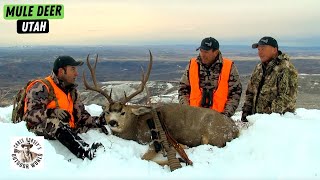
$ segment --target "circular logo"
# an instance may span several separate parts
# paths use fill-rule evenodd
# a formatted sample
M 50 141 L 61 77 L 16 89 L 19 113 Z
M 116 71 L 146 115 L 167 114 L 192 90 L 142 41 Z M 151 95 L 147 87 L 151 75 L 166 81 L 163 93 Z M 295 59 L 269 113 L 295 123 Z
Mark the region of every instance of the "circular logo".
M 12 139 L 12 143 L 11 160 L 12 158 L 11 166 L 15 169 L 39 169 L 43 167 L 43 153 L 44 151 L 43 146 L 44 138 L 39 136 L 35 137 L 16 137 Z

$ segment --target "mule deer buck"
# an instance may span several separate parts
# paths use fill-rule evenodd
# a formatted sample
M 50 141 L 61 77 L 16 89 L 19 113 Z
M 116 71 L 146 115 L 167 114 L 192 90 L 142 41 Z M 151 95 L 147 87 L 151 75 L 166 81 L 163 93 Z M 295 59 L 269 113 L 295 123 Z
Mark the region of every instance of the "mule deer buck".
M 204 144 L 208 144 L 220 147 L 224 147 L 226 143 L 239 136 L 239 130 L 232 119 L 223 115 L 216 111 L 206 108 L 194 107 L 187 105 L 183 105 L 171 103 L 169 104 L 163 104 L 155 108 L 161 119 L 166 125 L 168 130 L 171 134 L 179 143 L 192 147 Z M 149 107 L 137 105 L 127 105 L 126 103 L 130 101 L 135 96 L 142 92 L 148 80 L 151 71 L 153 59 L 151 52 L 149 50 L 150 56 L 150 60 L 146 76 L 143 71 L 142 76 L 141 83 L 137 91 L 128 96 L 124 92 L 124 97 L 120 100 L 115 102 L 111 97 L 111 92 L 108 94 L 107 90 L 102 90 L 97 84 L 95 72 L 98 57 L 97 55 L 93 69 L 90 63 L 88 54 L 87 61 L 87 65 L 91 73 L 92 79 L 94 86 L 89 86 L 87 82 L 84 73 L 83 76 L 84 85 L 87 89 L 95 91 L 105 96 L 109 103 L 107 103 L 103 110 L 106 121 L 115 135 L 122 138 L 136 141 L 142 144 L 146 144 L 152 141 L 149 127 L 147 123 L 147 120 L 153 117 L 151 111 L 153 107 Z M 142 158 L 149 160 L 153 159 L 156 154 L 153 154 L 148 151 Z M 157 163 L 162 164 L 162 162 Z

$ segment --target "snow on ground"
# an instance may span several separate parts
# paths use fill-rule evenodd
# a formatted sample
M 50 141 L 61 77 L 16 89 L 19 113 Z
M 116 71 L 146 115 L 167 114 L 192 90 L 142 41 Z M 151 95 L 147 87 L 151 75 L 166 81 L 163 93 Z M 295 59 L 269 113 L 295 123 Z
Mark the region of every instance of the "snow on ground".
M 194 162 L 194 166 L 186 166 L 171 172 L 168 166 L 162 167 L 152 162 L 139 159 L 147 149 L 147 145 L 140 145 L 135 142 L 121 139 L 112 135 L 106 135 L 95 130 L 80 135 L 89 143 L 99 141 L 105 146 L 106 150 L 91 161 L 87 159 L 83 161 L 76 158 L 62 145 L 58 142 L 53 140 L 44 140 L 44 148 L 43 169 L 39 170 L 25 169 L 17 170 L 11 169 L 11 138 L 19 136 L 28 136 L 35 137 L 33 133 L 28 132 L 25 126 L 25 122 L 14 124 L 10 123 L 12 106 L 0 108 L 0 145 L 0 179 L 89 179 L 167 179 L 320 179 L 320 139 L 320 110 L 314 109 L 297 109 L 296 114 L 288 113 L 284 115 L 275 114 L 258 114 L 247 117 L 252 125 L 248 129 L 241 132 L 240 137 L 228 143 L 226 147 L 220 148 L 209 145 L 203 145 L 185 150 L 189 157 Z M 93 115 L 99 115 L 102 110 L 100 106 L 90 105 L 85 108 Z M 232 119 L 239 119 L 242 112 L 238 112 Z

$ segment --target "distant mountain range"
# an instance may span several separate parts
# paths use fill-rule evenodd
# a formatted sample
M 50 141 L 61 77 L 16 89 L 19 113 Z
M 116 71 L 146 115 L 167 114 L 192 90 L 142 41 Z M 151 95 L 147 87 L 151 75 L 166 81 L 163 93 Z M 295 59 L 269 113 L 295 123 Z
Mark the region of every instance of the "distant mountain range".
M 139 81 L 141 77 L 141 66 L 146 69 L 149 58 L 148 49 L 152 50 L 154 61 L 153 66 L 149 80 L 157 82 L 178 82 L 188 63 L 190 58 L 197 55 L 196 47 L 189 45 L 177 45 L 175 46 L 139 46 L 135 47 L 127 46 L 72 46 L 64 47 L 60 46 L 16 47 L 0 47 L 0 96 L 10 90 L 5 101 L 10 104 L 12 97 L 18 89 L 22 87 L 28 80 L 47 76 L 51 71 L 53 64 L 55 58 L 60 55 L 70 55 L 79 60 L 85 61 L 89 52 L 90 58 L 92 64 L 97 53 L 99 54 L 99 60 L 96 71 L 97 80 L 100 82 L 115 81 Z M 245 91 L 247 81 L 255 65 L 260 62 L 257 56 L 256 50 L 252 50 L 249 46 L 222 46 L 221 50 L 224 56 L 233 59 L 240 73 L 243 86 L 243 91 Z M 287 52 L 292 58 L 293 63 L 301 74 L 320 74 L 320 48 L 294 47 L 283 47 L 283 52 Z M 317 95 L 319 88 L 319 76 L 300 76 L 300 94 L 307 93 L 311 103 L 313 102 L 313 95 Z M 83 91 L 82 73 L 84 70 L 90 81 L 88 68 L 84 65 L 79 68 L 79 76 L 77 82 L 81 91 Z M 154 92 L 163 92 L 163 89 L 154 90 Z M 179 84 L 172 84 L 176 86 Z
M 26 46 L 0 47 L 0 88 L 10 86 L 22 84 L 30 79 L 44 76 L 50 73 L 53 65 L 54 59 L 60 55 L 70 55 L 76 59 L 85 61 L 89 53 L 92 62 L 95 58 L 96 54 L 99 54 L 99 61 L 97 69 L 97 76 L 100 81 L 119 80 L 138 80 L 140 77 L 140 66 L 147 66 L 147 62 L 149 58 L 148 50 L 151 50 L 154 60 L 154 64 L 151 75 L 150 80 L 178 80 L 187 65 L 190 58 L 199 55 L 195 50 L 198 46 L 190 45 L 160 45 L 156 46 Z M 320 47 L 280 47 L 281 50 L 289 54 L 294 64 L 300 73 L 309 74 L 315 74 L 319 73 L 320 63 Z M 257 50 L 253 50 L 250 46 L 225 46 L 221 45 L 221 50 L 224 56 L 230 58 L 234 61 L 238 68 L 240 75 L 250 75 L 254 67 L 259 61 L 257 54 Z M 84 64 L 79 70 L 79 73 L 87 69 Z
M 4 47 L 0 47 L 0 63 L 6 62 L 37 61 L 47 61 L 52 63 L 55 58 L 60 55 L 69 55 L 81 60 L 85 60 L 88 54 L 94 55 L 99 54 L 101 60 L 113 61 L 126 60 L 124 61 L 134 60 L 139 61 L 148 60 L 148 50 L 151 50 L 154 56 L 156 61 L 186 61 L 199 53 L 196 50 L 197 46 L 193 45 L 151 45 L 149 46 L 24 46 Z M 221 45 L 220 48 L 224 56 L 231 58 L 234 60 L 258 60 L 257 54 L 257 50 L 251 48 L 251 45 L 243 46 Z M 280 50 L 289 54 L 294 59 L 320 59 L 320 47 L 280 47 Z

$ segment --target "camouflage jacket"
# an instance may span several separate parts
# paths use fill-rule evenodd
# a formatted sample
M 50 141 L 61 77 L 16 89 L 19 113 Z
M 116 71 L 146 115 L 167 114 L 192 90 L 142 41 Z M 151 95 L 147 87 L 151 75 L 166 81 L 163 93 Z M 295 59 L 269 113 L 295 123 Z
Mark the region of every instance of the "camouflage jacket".
M 47 89 L 43 83 L 37 81 L 33 86 L 26 94 L 27 105 L 27 110 L 23 118 L 28 124 L 31 128 L 47 120 L 47 109 L 46 107 L 49 102 L 48 99 L 49 94 Z M 63 82 L 57 78 L 57 76 L 52 72 L 50 76 L 53 80 L 65 93 L 74 91 L 74 95 L 73 99 L 74 107 L 73 113 L 76 127 L 76 131 L 81 132 L 86 132 L 89 128 L 93 127 L 97 127 L 97 123 L 100 117 L 92 116 L 85 110 L 84 104 L 80 100 L 80 96 L 76 89 L 76 85 L 66 88 Z
M 228 98 L 223 114 L 230 117 L 234 114 L 239 104 L 240 99 L 242 91 L 242 86 L 240 80 L 238 71 L 236 67 L 233 62 L 231 69 L 228 85 L 229 84 L 228 90 L 229 88 Z M 208 89 L 216 89 L 218 84 L 219 76 L 222 66 L 222 56 L 219 52 L 216 62 L 209 67 L 208 67 L 201 62 L 200 56 L 197 57 L 197 61 L 199 65 L 200 70 L 199 71 L 200 87 Z M 179 102 L 182 104 L 189 104 L 189 99 L 191 88 L 189 78 L 189 70 L 190 62 L 186 68 L 184 72 L 180 81 L 180 86 L 178 91 L 179 95 Z
M 279 51 L 279 54 L 277 58 L 270 61 L 267 65 L 260 63 L 256 66 L 253 72 L 250 80 L 247 87 L 245 100 L 244 104 L 242 108 L 243 113 L 243 117 L 256 113 L 270 113 L 274 112 L 277 113 L 294 112 L 296 103 L 297 96 L 298 76 L 297 71 L 293 65 L 289 60 L 289 56 Z

